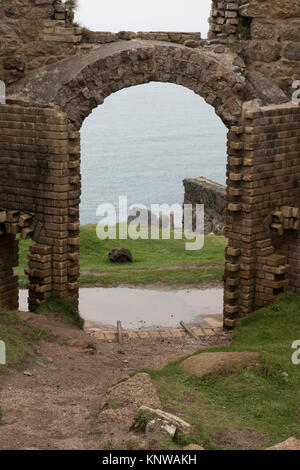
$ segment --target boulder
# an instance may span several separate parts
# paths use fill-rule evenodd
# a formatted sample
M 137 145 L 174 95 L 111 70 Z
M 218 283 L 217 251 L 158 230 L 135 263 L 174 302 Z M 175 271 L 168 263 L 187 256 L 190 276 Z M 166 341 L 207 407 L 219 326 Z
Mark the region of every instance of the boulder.
M 245 368 L 257 365 L 260 361 L 260 357 L 258 353 L 252 352 L 213 352 L 211 353 L 205 353 L 190 357 L 182 362 L 181 366 L 188 374 L 196 376 L 200 378 L 215 374 L 228 374 L 237 372 Z
M 132 254 L 130 251 L 130 250 L 123 248 L 113 248 L 109 253 L 109 255 L 108 255 L 111 262 L 119 263 L 132 262 L 133 262 L 133 259 Z

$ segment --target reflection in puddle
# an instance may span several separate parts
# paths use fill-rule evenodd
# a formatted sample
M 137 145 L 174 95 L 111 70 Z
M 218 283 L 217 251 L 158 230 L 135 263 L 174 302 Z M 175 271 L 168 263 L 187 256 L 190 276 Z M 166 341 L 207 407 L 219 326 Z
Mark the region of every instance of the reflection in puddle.
M 176 327 L 180 321 L 198 324 L 203 327 L 218 327 L 222 325 L 223 289 L 188 289 L 172 291 L 166 291 L 147 289 L 125 288 L 80 288 L 80 314 L 86 320 L 103 325 L 116 325 L 117 320 L 121 320 L 123 328 L 128 329 L 159 327 Z M 20 294 L 20 310 L 28 311 L 27 302 L 27 291 L 22 290 Z

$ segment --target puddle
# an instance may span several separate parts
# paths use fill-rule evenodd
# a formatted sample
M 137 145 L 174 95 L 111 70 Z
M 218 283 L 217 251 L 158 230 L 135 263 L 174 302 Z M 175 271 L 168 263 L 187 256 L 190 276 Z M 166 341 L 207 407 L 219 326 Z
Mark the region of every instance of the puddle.
M 222 326 L 223 294 L 223 289 L 190 289 L 171 291 L 164 291 L 148 289 L 122 288 L 80 288 L 80 314 L 84 319 L 99 325 L 116 325 L 117 321 L 121 320 L 123 328 L 130 329 L 161 327 L 177 327 L 180 321 L 197 324 L 203 327 L 213 328 Z M 20 310 L 27 311 L 27 291 L 21 290 L 19 296 Z

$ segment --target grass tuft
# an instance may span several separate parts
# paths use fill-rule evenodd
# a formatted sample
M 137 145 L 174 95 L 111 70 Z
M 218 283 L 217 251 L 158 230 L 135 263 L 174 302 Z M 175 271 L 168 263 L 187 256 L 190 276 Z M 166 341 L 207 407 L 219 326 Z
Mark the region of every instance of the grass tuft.
M 83 329 L 84 325 L 84 321 L 77 310 L 76 311 L 67 298 L 56 296 L 52 296 L 43 304 L 39 307 L 36 313 L 42 313 L 53 312 L 61 316 L 80 328 Z

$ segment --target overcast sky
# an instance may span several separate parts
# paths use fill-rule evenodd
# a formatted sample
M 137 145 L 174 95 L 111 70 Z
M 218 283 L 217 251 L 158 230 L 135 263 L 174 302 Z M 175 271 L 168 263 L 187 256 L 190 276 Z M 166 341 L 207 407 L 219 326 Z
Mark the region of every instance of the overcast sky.
M 110 0 L 106 1 L 98 0 L 79 0 L 79 8 L 76 15 L 76 20 L 84 26 L 96 31 L 105 31 L 118 32 L 122 30 L 135 31 L 185 31 L 202 32 L 202 37 L 206 37 L 208 29 L 208 19 L 210 12 L 211 4 L 211 0 Z

